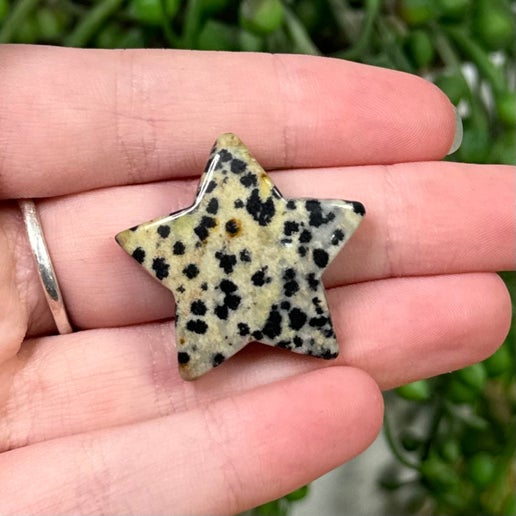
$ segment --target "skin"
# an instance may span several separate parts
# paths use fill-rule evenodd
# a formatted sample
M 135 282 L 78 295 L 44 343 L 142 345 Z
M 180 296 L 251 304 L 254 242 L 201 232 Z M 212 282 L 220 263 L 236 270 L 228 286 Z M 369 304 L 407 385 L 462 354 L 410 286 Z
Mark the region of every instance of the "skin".
M 502 342 L 510 325 L 511 308 L 508 292 L 494 271 L 514 268 L 514 169 L 502 166 L 480 166 L 439 162 L 451 146 L 455 129 L 454 109 L 438 88 L 414 76 L 342 61 L 311 57 L 164 51 L 92 51 L 4 45 L 0 50 L 0 355 L 0 514 L 231 514 L 283 495 L 356 456 L 373 441 L 383 421 L 381 390 L 459 368 L 490 356 Z M 172 296 L 119 249 L 112 236 L 122 229 L 189 205 L 213 140 L 225 130 L 238 133 L 286 196 L 360 199 L 368 209 L 364 222 L 324 276 L 341 354 L 330 363 L 254 344 L 197 382 L 185 383 L 178 376 L 174 340 Z M 75 333 L 58 337 L 40 288 L 15 198 L 36 198 L 44 230 Z

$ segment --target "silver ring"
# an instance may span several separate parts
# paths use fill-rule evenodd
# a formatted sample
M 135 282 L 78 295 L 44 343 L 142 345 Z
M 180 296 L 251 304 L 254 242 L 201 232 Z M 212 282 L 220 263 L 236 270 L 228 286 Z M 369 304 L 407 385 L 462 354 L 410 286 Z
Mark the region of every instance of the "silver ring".
M 69 321 L 59 286 L 45 240 L 40 221 L 37 213 L 35 204 L 32 200 L 24 199 L 18 201 L 27 233 L 31 249 L 37 266 L 39 278 L 59 334 L 66 334 L 74 332 Z

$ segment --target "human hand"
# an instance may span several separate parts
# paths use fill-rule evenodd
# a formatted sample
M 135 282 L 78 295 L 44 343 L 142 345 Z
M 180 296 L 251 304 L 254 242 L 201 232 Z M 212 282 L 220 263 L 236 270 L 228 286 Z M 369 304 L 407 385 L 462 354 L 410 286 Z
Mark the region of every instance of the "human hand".
M 211 514 L 234 513 L 283 495 L 357 455 L 372 442 L 382 422 L 382 402 L 378 387 L 384 389 L 468 365 L 490 355 L 502 341 L 510 323 L 510 300 L 495 271 L 514 267 L 514 177 L 512 168 L 437 162 L 450 149 L 455 129 L 454 109 L 436 88 L 417 77 L 347 62 L 299 56 L 153 51 L 89 51 L 40 47 L 0 46 L 0 227 L 0 303 L 0 513 Z M 327 362 L 253 344 L 216 370 L 195 382 L 186 383 L 179 378 L 173 341 L 173 298 L 118 248 L 112 236 L 122 229 L 189 205 L 213 139 L 227 130 L 239 135 L 270 174 L 287 197 L 351 198 L 364 202 L 368 213 L 357 233 L 331 265 L 324 279 L 341 352 L 337 361 Z M 37 206 L 66 304 L 77 333 L 57 336 L 41 290 L 19 212 L 13 198 L 42 198 Z

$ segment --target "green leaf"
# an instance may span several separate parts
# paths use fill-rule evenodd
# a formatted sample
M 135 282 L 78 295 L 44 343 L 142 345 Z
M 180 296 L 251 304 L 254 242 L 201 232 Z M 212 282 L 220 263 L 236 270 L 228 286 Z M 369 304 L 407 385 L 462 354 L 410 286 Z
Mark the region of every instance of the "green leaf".
M 503 374 L 511 369 L 513 365 L 511 356 L 510 352 L 508 348 L 508 344 L 504 344 L 490 357 L 484 361 L 484 365 L 487 373 L 490 377 L 495 377 Z
M 407 40 L 405 42 L 405 49 L 409 57 L 418 69 L 425 69 L 431 65 L 435 57 L 435 51 L 430 37 L 427 32 L 421 29 L 415 29 L 409 33 Z
M 302 499 L 306 497 L 308 493 L 309 488 L 309 484 L 304 486 L 288 494 L 285 498 L 289 501 L 297 501 Z
M 487 377 L 487 373 L 483 364 L 484 363 L 477 363 L 465 368 L 459 370 L 455 373 L 460 380 L 473 389 L 479 392 L 483 390 Z
M 9 0 L 0 0 L 0 22 L 5 18 L 9 10 Z
M 474 485 L 481 488 L 487 486 L 495 476 L 496 470 L 496 463 L 494 458 L 492 455 L 485 452 L 479 452 L 471 458 L 467 465 L 467 475 Z
M 282 24 L 284 16 L 283 6 L 280 0 L 243 0 L 240 5 L 239 14 L 241 26 L 246 29 L 257 34 L 264 35 L 271 33 L 278 29 Z
M 431 395 L 431 390 L 429 384 L 427 380 L 420 380 L 397 388 L 395 391 L 399 396 L 407 400 L 423 402 L 429 399 Z

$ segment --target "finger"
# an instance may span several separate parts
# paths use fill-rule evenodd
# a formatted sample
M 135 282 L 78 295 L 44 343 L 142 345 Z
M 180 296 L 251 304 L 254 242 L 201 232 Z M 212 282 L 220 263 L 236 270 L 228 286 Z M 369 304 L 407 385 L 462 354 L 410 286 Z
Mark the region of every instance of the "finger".
M 382 398 L 374 382 L 362 372 L 348 368 L 335 367 L 298 376 L 220 400 L 204 408 L 157 420 L 48 442 L 5 453 L 0 456 L 0 485 L 5 496 L 0 499 L 0 514 L 56 514 L 69 513 L 94 514 L 116 514 L 129 512 L 137 514 L 233 514 L 280 496 L 306 483 L 355 456 L 372 442 L 380 428 L 382 420 Z
M 276 173 L 274 179 L 285 195 L 291 197 L 306 196 L 347 198 L 363 201 L 368 213 L 361 226 L 325 274 L 325 285 L 332 286 L 387 277 L 504 270 L 513 268 L 515 261 L 515 176 L 511 167 L 466 165 L 451 163 L 420 163 L 381 167 L 367 167 L 319 171 L 311 170 Z M 173 315 L 172 295 L 120 250 L 112 237 L 120 230 L 191 204 L 197 182 L 189 181 L 110 189 L 40 203 L 39 210 L 66 304 L 76 326 L 83 328 L 124 325 L 161 319 Z M 36 335 L 54 328 L 51 316 L 31 318 L 40 327 L 32 326 L 31 334 Z M 41 295 L 24 300 L 28 307 L 44 304 L 42 291 L 35 290 Z M 38 286 L 38 279 L 33 275 L 32 284 Z M 24 230 L 18 217 L 19 231 Z M 25 254 L 31 254 L 27 244 Z
M 173 177 L 198 175 L 202 170 L 213 142 L 218 135 L 229 130 L 238 134 L 248 145 L 265 168 L 279 168 L 327 166 L 440 159 L 448 151 L 454 138 L 455 118 L 453 107 L 443 93 L 431 84 L 415 76 L 340 60 L 307 56 L 150 50 L 105 51 L 7 45 L 0 48 L 2 116 L 0 120 L 0 146 L 3 151 L 0 167 L 0 196 L 7 198 L 53 196 L 111 185 L 148 182 Z
M 0 255 L 0 364 L 16 354 L 25 336 L 30 317 L 30 308 L 21 300 L 30 299 L 36 301 L 39 297 L 38 284 L 27 283 L 27 279 L 34 280 L 31 263 L 27 263 L 29 257 L 26 252 L 19 252 L 24 246 L 24 240 L 25 236 L 23 232 L 16 232 L 15 229 L 19 229 L 17 224 L 12 223 L 13 217 L 6 216 L 5 212 L 0 211 Z M 27 291 L 32 286 L 32 292 Z
M 250 346 L 213 372 L 194 382 L 182 382 L 177 369 L 173 323 L 160 323 L 139 327 L 85 331 L 62 337 L 48 337 L 31 341 L 0 377 L 10 417 L 0 417 L 0 451 L 44 440 L 159 417 L 186 410 L 296 374 L 337 364 L 351 366 L 367 371 L 383 389 L 457 369 L 481 360 L 495 351 L 506 335 L 511 319 L 511 303 L 503 283 L 495 274 L 463 274 L 452 276 L 390 279 L 353 285 L 329 290 L 328 299 L 340 347 L 340 355 L 336 361 L 326 362 L 259 345 Z

